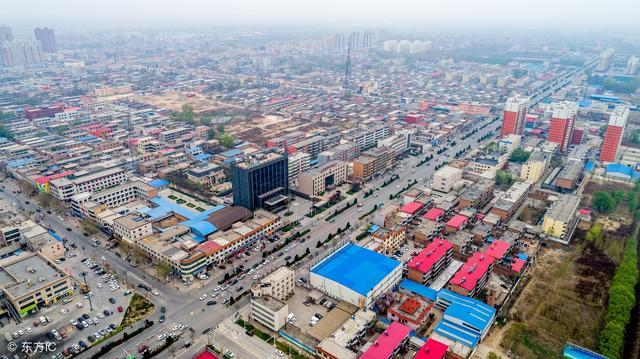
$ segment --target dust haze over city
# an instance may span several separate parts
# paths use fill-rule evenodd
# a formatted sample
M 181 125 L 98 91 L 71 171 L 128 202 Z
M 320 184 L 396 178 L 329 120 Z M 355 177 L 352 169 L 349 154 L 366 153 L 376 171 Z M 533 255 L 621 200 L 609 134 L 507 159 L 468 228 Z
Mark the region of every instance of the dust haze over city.
M 0 7 L 0 358 L 323 358 L 328 359 L 429 358 L 640 358 L 638 247 L 640 184 L 640 1 L 416 1 L 293 1 L 115 0 L 3 1 Z

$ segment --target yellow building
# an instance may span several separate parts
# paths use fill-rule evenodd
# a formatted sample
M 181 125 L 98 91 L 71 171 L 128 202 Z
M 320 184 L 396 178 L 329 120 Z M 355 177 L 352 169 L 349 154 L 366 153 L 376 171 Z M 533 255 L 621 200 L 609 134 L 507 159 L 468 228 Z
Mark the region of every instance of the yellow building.
M 520 180 L 530 183 L 535 183 L 540 180 L 547 169 L 550 163 L 550 157 L 548 153 L 537 151 L 532 152 L 527 162 L 522 165 L 521 169 Z
M 578 208 L 580 201 L 580 197 L 571 195 L 561 195 L 549 208 L 545 214 L 543 222 L 543 232 L 552 239 L 564 243 L 568 243 L 575 228 L 577 223 L 578 213 Z

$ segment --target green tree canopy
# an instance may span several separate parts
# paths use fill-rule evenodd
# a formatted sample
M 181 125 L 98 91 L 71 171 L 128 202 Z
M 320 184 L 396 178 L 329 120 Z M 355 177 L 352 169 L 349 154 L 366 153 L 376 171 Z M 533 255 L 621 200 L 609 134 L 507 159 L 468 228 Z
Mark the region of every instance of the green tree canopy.
M 616 206 L 616 199 L 612 195 L 607 192 L 599 191 L 594 193 L 591 203 L 593 208 L 597 211 L 601 213 L 608 213 L 612 211 Z
M 511 153 L 510 159 L 511 161 L 519 163 L 523 163 L 527 161 L 530 155 L 530 152 L 524 151 L 523 149 L 517 148 Z

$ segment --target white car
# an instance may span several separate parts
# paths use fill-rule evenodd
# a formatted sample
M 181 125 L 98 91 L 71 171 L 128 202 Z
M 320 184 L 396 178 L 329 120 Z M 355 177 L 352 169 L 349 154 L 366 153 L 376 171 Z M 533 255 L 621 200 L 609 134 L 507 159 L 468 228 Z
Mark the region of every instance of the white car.
M 202 294 L 204 295 L 200 296 L 199 300 L 200 298 L 200 302 L 201 301 L 205 300 L 207 298 L 207 294 Z
M 214 292 L 217 292 L 221 290 L 221 287 L 220 286 L 216 286 L 218 287 L 214 288 Z
M 77 308 L 82 308 L 83 306 L 84 305 L 80 302 L 76 303 L 76 305 Z
M 161 334 L 156 337 L 157 341 L 163 341 L 161 340 L 165 339 L 166 335 L 165 334 Z
M 276 350 L 275 353 L 278 357 L 284 357 L 285 354 L 283 354 L 285 353 L 279 350 Z
M 101 283 L 97 283 L 97 288 L 100 288 L 98 289 L 103 288 L 103 285 Z
M 104 314 L 100 313 L 98 313 L 97 316 L 98 318 L 103 319 L 104 318 Z
M 32 333 L 32 328 L 30 327 L 28 327 L 24 330 L 28 333 Z
M 160 294 L 157 290 L 153 289 L 155 290 L 152 290 L 152 294 L 156 296 L 158 296 Z

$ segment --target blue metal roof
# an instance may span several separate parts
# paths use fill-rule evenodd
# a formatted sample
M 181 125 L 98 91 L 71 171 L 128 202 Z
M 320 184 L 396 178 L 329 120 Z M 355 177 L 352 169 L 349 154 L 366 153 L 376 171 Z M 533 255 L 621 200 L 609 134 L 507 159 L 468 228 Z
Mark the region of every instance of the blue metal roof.
M 574 359 L 607 359 L 607 357 L 600 354 L 587 349 L 576 345 L 571 343 L 566 343 L 564 349 L 563 354 L 563 358 Z
M 640 177 L 640 172 L 634 171 L 632 167 L 628 166 L 618 163 L 613 163 L 608 165 L 607 164 L 606 172 L 624 176 L 629 177 L 635 180 L 636 179 Z
M 401 289 L 424 297 L 432 301 L 436 300 L 438 292 L 431 288 L 405 278 L 400 282 L 399 287 Z
M 435 328 L 436 332 L 455 341 L 471 347 L 475 347 L 484 333 L 492 323 L 495 317 L 496 309 L 478 300 L 461 295 L 445 289 L 438 291 L 437 299 L 445 301 L 450 303 L 444 313 L 443 319 Z
M 518 254 L 517 257 L 522 260 L 528 260 L 529 257 L 528 256 L 526 253 L 522 253 L 522 252 Z
M 591 100 L 583 100 L 578 103 L 579 107 L 585 108 L 590 106 L 591 105 L 593 101 Z
M 373 233 L 377 231 L 380 227 L 380 226 L 373 224 L 372 224 L 368 230 L 369 233 Z
M 34 162 L 34 158 L 22 158 L 24 159 L 20 159 L 7 162 L 6 167 L 9 168 L 19 168 Z
M 239 149 L 233 149 L 226 151 L 220 154 L 221 155 L 225 157 L 231 157 L 236 156 L 242 153 L 243 152 Z
M 311 272 L 343 285 L 360 294 L 366 296 L 376 285 L 393 271 L 402 264 L 398 261 L 394 260 L 379 253 L 349 243 L 313 267 L 311 268 Z
M 148 181 L 148 185 L 153 186 L 151 187 L 158 188 L 167 186 L 171 183 L 169 181 L 162 179 L 155 179 L 149 182 Z
M 206 161 L 212 157 L 212 155 L 208 153 L 204 153 L 196 155 L 193 157 L 198 161 Z
M 595 163 L 591 161 L 587 161 L 584 167 L 584 170 L 588 172 L 592 171 L 595 165 Z
M 191 154 L 202 151 L 201 147 L 196 146 L 196 147 L 187 148 L 186 151 L 189 154 Z
M 190 229 L 197 235 L 201 237 L 205 237 L 214 232 L 218 230 L 217 229 L 214 225 L 209 222 L 205 221 L 199 221 L 192 224 L 191 223 Z
M 434 329 L 437 333 L 457 342 L 461 343 L 469 347 L 474 348 L 478 345 L 479 337 L 470 330 L 460 325 L 458 325 L 449 321 L 442 320 Z

